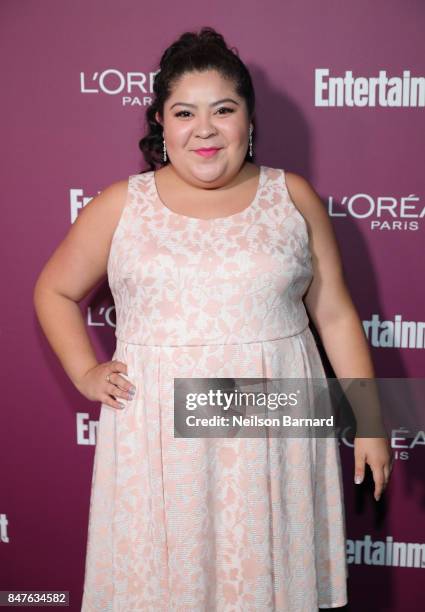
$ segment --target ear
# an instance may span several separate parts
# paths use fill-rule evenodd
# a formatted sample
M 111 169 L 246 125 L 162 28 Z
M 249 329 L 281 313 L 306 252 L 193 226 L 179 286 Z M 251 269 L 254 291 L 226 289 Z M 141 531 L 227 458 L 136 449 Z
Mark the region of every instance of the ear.
M 155 114 L 155 119 L 158 123 L 162 125 L 162 122 L 159 115 L 158 110 Z

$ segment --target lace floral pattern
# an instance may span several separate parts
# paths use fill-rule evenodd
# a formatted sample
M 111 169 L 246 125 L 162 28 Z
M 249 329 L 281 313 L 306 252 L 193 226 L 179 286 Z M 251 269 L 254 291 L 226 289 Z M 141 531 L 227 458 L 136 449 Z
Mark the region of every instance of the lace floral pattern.
M 117 311 L 116 348 L 113 357 L 127 363 L 129 377 L 137 386 L 135 398 L 120 411 L 102 404 L 94 460 L 82 611 L 123 612 L 304 612 L 346 604 L 345 522 L 338 442 L 333 438 L 174 438 L 174 378 L 217 377 L 304 378 L 325 376 L 302 299 L 313 275 L 306 223 L 290 198 L 283 170 L 261 166 L 257 195 L 246 209 L 231 216 L 205 220 L 174 213 L 160 201 L 152 171 L 129 177 L 128 198 L 113 237 L 108 264 L 108 278 Z

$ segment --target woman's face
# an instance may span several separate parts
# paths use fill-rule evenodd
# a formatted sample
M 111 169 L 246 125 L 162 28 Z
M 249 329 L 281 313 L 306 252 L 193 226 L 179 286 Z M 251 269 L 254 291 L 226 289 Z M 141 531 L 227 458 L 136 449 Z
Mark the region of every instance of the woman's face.
M 163 125 L 165 143 L 169 159 L 177 173 L 186 181 L 198 186 L 203 186 L 207 183 L 213 187 L 224 184 L 235 176 L 243 165 L 247 150 L 250 124 L 245 100 L 237 95 L 232 82 L 224 78 L 215 69 L 210 71 L 185 73 L 176 84 L 164 106 L 163 124 L 157 112 L 156 120 Z M 219 147 L 217 152 L 210 156 L 203 156 L 197 153 L 197 149 Z

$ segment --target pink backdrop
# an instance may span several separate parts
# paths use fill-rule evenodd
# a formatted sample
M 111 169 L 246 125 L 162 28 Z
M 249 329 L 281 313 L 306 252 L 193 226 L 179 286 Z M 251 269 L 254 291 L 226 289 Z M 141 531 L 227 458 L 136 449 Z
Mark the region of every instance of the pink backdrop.
M 420 333 L 424 318 L 423 254 L 424 200 L 424 46 L 425 4 L 419 0 L 384 0 L 348 2 L 301 0 L 239 1 L 206 3 L 186 1 L 168 5 L 166 22 L 163 3 L 107 0 L 25 1 L 3 0 L 0 9 L 2 81 L 3 227 L 1 246 L 5 263 L 2 306 L 2 393 L 0 531 L 0 589 L 70 590 L 72 610 L 80 610 L 96 423 L 101 405 L 84 400 L 69 381 L 40 330 L 32 306 L 32 288 L 39 271 L 88 200 L 111 183 L 145 168 L 137 144 L 144 131 L 144 110 L 150 102 L 152 78 L 162 52 L 180 33 L 207 25 L 217 28 L 239 52 L 251 71 L 257 95 L 256 163 L 300 173 L 311 181 L 327 207 L 339 239 L 349 288 L 367 331 L 379 377 L 423 377 L 425 363 L 424 340 Z M 423 444 L 401 439 L 402 434 L 394 432 L 392 443 L 397 454 L 391 485 L 382 502 L 376 505 L 371 491 L 354 489 L 352 451 L 342 440 L 348 539 L 350 609 L 408 611 L 420 608 L 425 562 Z M 80 304 L 100 361 L 110 360 L 114 349 L 114 305 L 105 281 Z M 414 559 L 378 565 L 368 552 L 378 542 L 400 542 L 402 551 L 413 542 Z M 406 347 L 397 347 L 390 334 L 396 322 L 413 322 L 417 334 Z M 334 84 L 347 77 L 340 98 L 331 95 Z M 349 76 L 354 79 L 354 104 L 350 105 Z M 373 81 L 381 72 L 381 92 Z M 414 77 L 419 77 L 416 100 Z M 404 90 L 397 89 L 404 75 Z

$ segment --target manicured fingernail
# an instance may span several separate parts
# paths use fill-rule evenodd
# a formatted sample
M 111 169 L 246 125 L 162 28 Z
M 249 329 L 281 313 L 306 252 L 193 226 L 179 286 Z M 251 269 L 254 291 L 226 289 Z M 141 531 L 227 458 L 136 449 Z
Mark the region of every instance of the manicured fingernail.
M 356 475 L 354 480 L 355 484 L 361 484 L 362 480 L 361 476 Z

